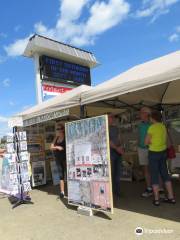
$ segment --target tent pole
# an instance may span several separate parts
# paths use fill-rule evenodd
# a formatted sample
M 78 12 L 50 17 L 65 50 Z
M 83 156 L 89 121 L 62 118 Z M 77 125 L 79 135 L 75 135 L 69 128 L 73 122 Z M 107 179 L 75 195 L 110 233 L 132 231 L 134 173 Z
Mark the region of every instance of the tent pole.
M 163 100 L 169 86 L 170 82 L 168 82 L 166 87 L 162 95 L 161 100 L 161 106 L 163 101 Z
M 80 119 L 81 119 L 85 118 L 85 105 L 80 105 Z

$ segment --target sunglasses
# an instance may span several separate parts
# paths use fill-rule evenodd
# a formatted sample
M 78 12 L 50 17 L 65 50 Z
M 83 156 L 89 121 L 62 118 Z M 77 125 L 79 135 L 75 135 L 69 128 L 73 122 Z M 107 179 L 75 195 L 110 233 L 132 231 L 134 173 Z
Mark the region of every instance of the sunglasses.
M 60 131 L 58 130 L 65 130 L 62 128 L 57 128 L 56 130 Z

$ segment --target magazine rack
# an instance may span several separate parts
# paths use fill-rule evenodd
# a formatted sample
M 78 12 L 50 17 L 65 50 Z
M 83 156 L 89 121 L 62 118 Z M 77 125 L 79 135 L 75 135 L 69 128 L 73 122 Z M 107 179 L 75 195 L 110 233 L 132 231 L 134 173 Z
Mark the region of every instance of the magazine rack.
M 25 197 L 22 181 L 21 171 L 20 162 L 20 153 L 19 144 L 19 140 L 17 136 L 17 127 L 13 127 L 13 137 L 14 149 L 16 153 L 17 157 L 16 159 L 18 168 L 19 182 L 20 196 L 17 201 L 18 202 L 15 202 L 12 208 L 13 209 L 21 205 L 22 204 L 35 204 L 29 199 L 25 199 L 24 195 Z

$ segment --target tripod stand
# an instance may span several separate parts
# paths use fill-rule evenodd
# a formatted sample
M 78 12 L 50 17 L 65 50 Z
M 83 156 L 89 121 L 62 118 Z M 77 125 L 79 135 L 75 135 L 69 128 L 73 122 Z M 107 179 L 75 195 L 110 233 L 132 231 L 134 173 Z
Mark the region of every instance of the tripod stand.
M 17 127 L 13 127 L 13 135 L 14 149 L 16 153 L 17 156 L 16 161 L 18 168 L 19 181 L 20 193 L 20 198 L 17 198 L 17 202 L 15 202 L 12 208 L 13 209 L 21 205 L 22 204 L 35 204 L 30 200 L 32 199 L 25 199 L 24 196 L 24 192 L 22 180 L 21 170 L 20 161 L 21 163 L 20 159 L 20 155 L 19 142 L 17 135 Z

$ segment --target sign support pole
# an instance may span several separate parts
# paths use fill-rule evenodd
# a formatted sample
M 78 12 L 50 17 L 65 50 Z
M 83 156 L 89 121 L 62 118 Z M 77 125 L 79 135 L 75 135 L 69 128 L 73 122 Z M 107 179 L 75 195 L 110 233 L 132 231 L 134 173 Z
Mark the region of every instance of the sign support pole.
M 43 99 L 42 98 L 42 88 L 41 84 L 40 71 L 39 56 L 40 55 L 36 53 L 34 56 L 35 63 L 35 67 L 36 83 L 36 94 L 37 102 L 38 104 L 42 103 Z
M 81 119 L 85 118 L 85 105 L 80 105 L 80 119 Z

